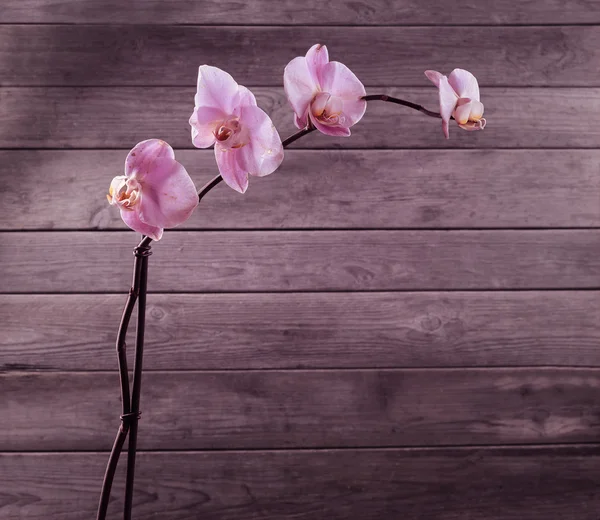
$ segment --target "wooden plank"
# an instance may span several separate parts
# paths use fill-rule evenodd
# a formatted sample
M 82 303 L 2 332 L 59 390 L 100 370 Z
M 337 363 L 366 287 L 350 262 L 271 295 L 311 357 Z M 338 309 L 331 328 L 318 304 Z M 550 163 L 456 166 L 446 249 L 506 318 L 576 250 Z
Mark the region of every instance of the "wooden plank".
M 505 231 L 393 231 L 243 232 L 173 232 L 166 234 L 161 243 L 155 245 L 150 267 L 149 291 L 185 292 L 355 290 L 555 289 L 597 288 L 600 275 L 600 230 Z M 4 232 L 0 236 L 3 246 L 0 250 L 0 277 L 3 281 L 1 292 L 125 292 L 131 283 L 132 248 L 140 241 L 134 232 Z
M 500 369 L 433 369 L 203 372 L 154 372 L 145 379 L 142 402 L 143 418 L 139 449 L 253 449 L 307 447 L 378 447 L 583 442 L 596 442 L 600 433 L 600 369 L 548 368 L 513 368 Z M 0 448 L 12 451 L 110 450 L 121 407 L 118 375 L 112 372 L 54 373 L 9 373 L 0 374 L 0 413 L 3 419 L 0 429 Z
M 194 518 L 217 520 L 265 519 L 270 520 L 346 520 L 350 518 L 373 520 L 400 518 L 411 520 L 433 519 L 444 520 L 484 519 L 489 520 L 597 520 L 600 503 L 600 459 L 598 446 L 537 447 L 448 449 L 213 452 L 139 453 L 134 502 L 135 519 L 187 520 Z M 94 516 L 107 455 L 103 453 L 59 454 L 4 454 L 0 456 L 0 514 L 4 518 L 59 520 L 88 520 Z M 122 518 L 123 463 L 120 464 L 109 520 Z
M 193 2 L 185 0 L 171 0 L 167 3 L 160 0 L 130 0 L 126 2 L 114 0 L 4 0 L 0 17 L 0 23 L 103 23 L 130 24 L 140 23 L 163 24 L 288 25 L 409 25 L 536 24 L 600 24 L 600 10 L 597 3 L 584 0 L 532 0 L 516 2 L 505 0 L 475 4 L 468 0 L 455 0 L 452 9 L 447 9 L 447 3 L 442 0 L 375 0 L 366 1 L 333 0 L 325 4 L 317 0 L 307 0 L 300 4 L 294 0 L 279 0 L 276 4 L 269 0 L 255 0 L 249 2 L 197 0 Z
M 529 366 L 549 365 L 580 366 L 600 366 L 600 293 L 596 291 L 518 292 L 389 293 L 185 294 L 151 295 L 148 304 L 144 369 L 148 370 L 302 368 Z M 116 370 L 114 344 L 125 295 L 2 295 L 0 299 L 0 322 L 4 325 L 0 339 L 0 370 Z
M 253 186 L 244 197 L 225 187 L 214 190 L 183 228 L 191 229 L 412 228 L 496 228 L 600 226 L 600 177 L 597 173 L 600 150 L 549 151 L 529 150 L 494 151 L 441 150 L 427 151 L 356 151 L 344 150 L 322 151 L 290 150 L 279 173 L 263 179 L 253 179 Z M 0 177 L 5 181 L 0 196 L 0 230 L 35 229 L 126 229 L 117 211 L 102 197 L 112 176 L 123 168 L 126 151 L 12 151 L 0 151 Z M 200 187 L 218 170 L 211 150 L 184 151 L 177 155 Z M 57 212 L 56 187 L 66 203 Z
M 546 148 L 560 147 L 598 148 L 600 132 L 592 122 L 600 119 L 600 89 L 590 88 L 566 89 L 543 89 L 487 88 L 481 91 L 489 124 L 483 132 L 466 132 L 456 127 L 451 128 L 451 140 L 444 139 L 439 121 L 404 107 L 376 101 L 370 103 L 365 117 L 352 129 L 352 138 L 334 138 L 314 133 L 293 144 L 294 148 Z M 130 149 L 139 141 L 152 137 L 163 138 L 176 148 L 192 148 L 188 119 L 192 112 L 195 87 L 190 83 L 190 87 L 98 88 L 0 88 L 0 148 L 115 148 Z M 283 138 L 295 132 L 292 113 L 282 88 L 253 88 L 259 104 L 272 118 Z M 434 86 L 421 88 L 372 88 L 368 93 L 385 93 L 423 104 L 433 110 L 438 110 L 437 95 Z
M 195 85 L 198 66 L 207 63 L 225 69 L 244 85 L 278 86 L 282 84 L 283 69 L 292 58 L 305 54 L 310 46 L 320 42 L 326 43 L 334 60 L 342 61 L 367 85 L 421 86 L 428 83 L 423 73 L 428 69 L 445 71 L 459 65 L 475 74 L 483 86 L 600 86 L 596 72 L 600 67 L 600 26 L 494 27 L 432 27 L 257 27 L 134 25 L 0 25 L 0 86 L 103 86 L 120 85 L 143 86 L 176 86 Z

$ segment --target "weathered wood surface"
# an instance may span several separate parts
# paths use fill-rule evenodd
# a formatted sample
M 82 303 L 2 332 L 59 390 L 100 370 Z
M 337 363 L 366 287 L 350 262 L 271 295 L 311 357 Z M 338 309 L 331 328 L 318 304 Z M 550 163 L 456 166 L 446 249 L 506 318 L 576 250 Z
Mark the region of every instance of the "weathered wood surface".
M 227 70 L 240 83 L 246 85 L 278 86 L 282 84 L 283 69 L 293 57 L 305 54 L 308 48 L 316 43 L 327 43 L 332 60 L 342 61 L 367 85 L 419 86 L 428 83 L 423 73 L 428 69 L 444 71 L 459 66 L 473 72 L 483 86 L 600 86 L 600 80 L 596 72 L 600 67 L 600 26 L 494 27 L 445 27 L 228 27 L 133 25 L 0 25 L 0 86 L 76 86 L 87 85 L 178 86 L 195 84 L 198 66 L 207 63 Z M 448 49 L 452 49 L 450 64 Z
M 218 292 L 342 290 L 395 290 L 526 289 L 597 288 L 600 277 L 600 230 L 502 231 L 295 231 L 170 232 L 155 246 L 150 267 L 149 291 L 185 292 L 212 291 Z M 0 276 L 3 281 L 1 292 L 125 292 L 131 283 L 132 248 L 139 242 L 139 235 L 132 232 L 5 232 L 0 235 Z
M 440 121 L 407 108 L 378 101 L 370 102 L 365 117 L 354 127 L 350 138 L 332 138 L 315 132 L 294 143 L 293 148 L 516 148 L 599 148 L 600 132 L 590 121 L 600 120 L 600 88 L 559 89 L 537 88 L 487 88 L 481 92 L 489 124 L 483 132 L 466 132 L 454 125 L 451 129 L 451 139 L 444 139 Z M 176 148 L 193 148 L 188 120 L 192 112 L 195 88 L 193 79 L 188 87 L 22 88 L 0 88 L 0 148 L 113 148 L 130 149 L 138 142 L 151 137 L 163 138 Z M 293 114 L 281 87 L 253 88 L 259 105 L 270 115 L 283 138 L 297 131 L 293 123 Z M 439 109 L 436 89 L 432 86 L 421 88 L 370 88 L 368 93 L 385 93 L 423 104 L 433 110 Z
M 140 449 L 252 449 L 305 447 L 376 447 L 583 442 L 596 442 L 600 433 L 600 369 L 544 368 L 462 369 L 260 371 L 220 372 L 152 372 L 145 377 Z M 117 376 L 112 372 L 54 373 L 13 373 L 0 373 L 0 415 L 3 419 L 0 428 L 0 449 L 4 451 L 109 450 L 114 439 L 114 430 L 117 425 L 120 395 Z
M 600 366 L 600 293 L 596 291 L 525 291 L 517 292 L 387 293 L 181 294 L 149 295 L 144 368 L 148 370 L 306 368 L 528 366 Z M 1 295 L 0 300 L 0 322 L 3 326 L 0 342 L 0 370 L 116 370 L 115 340 L 125 295 Z
M 251 2 L 199 0 L 170 0 L 166 2 L 158 0 L 48 0 L 3 0 L 0 23 L 63 23 L 172 24 L 277 25 L 428 25 L 523 24 L 600 24 L 600 8 L 597 2 L 586 0 L 529 0 L 517 2 L 510 0 L 497 0 L 492 3 L 481 4 L 470 0 L 455 0 L 449 9 L 446 0 L 332 0 L 325 3 L 319 0 L 307 0 L 301 3 L 294 0 L 255 0 Z
M 600 150 L 547 151 L 535 150 L 470 151 L 464 150 L 430 151 L 338 150 L 326 151 L 290 150 L 278 172 L 265 179 L 254 178 L 251 189 L 242 197 L 224 186 L 213 191 L 182 228 L 195 229 L 410 228 L 479 228 L 582 227 L 600 225 L 600 174 Z M 126 229 L 117 210 L 107 204 L 104 195 L 111 178 L 122 171 L 127 151 L 88 150 L 74 151 L 12 151 L 0 151 L 0 177 L 3 181 L 0 197 L 0 228 L 6 230 L 35 229 Z M 217 170 L 213 152 L 209 150 L 184 151 L 176 156 L 187 168 L 198 186 L 203 185 Z
M 370 450 L 190 452 L 139 453 L 136 473 L 135 518 L 141 520 L 187 520 L 199 518 L 210 520 L 232 520 L 251 519 L 346 520 L 353 518 L 372 520 L 401 518 L 409 520 L 481 520 L 597 520 L 600 507 L 600 449 L 595 446 L 563 446 L 541 449 L 533 447 L 496 448 L 394 449 Z M 0 455 L 0 516 L 7 519 L 88 520 L 94 515 L 106 457 L 106 453 L 56 454 L 15 454 Z M 122 519 L 122 494 L 117 494 L 110 506 L 110 520 Z M 121 464 L 114 489 L 123 489 L 123 468 Z

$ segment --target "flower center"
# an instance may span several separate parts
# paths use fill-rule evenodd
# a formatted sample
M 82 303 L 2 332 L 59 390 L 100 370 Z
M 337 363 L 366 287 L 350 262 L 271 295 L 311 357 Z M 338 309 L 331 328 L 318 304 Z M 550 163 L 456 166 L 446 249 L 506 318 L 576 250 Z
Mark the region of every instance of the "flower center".
M 343 103 L 341 99 L 333 96 L 326 92 L 319 92 L 312 100 L 310 109 L 313 116 L 321 123 L 329 126 L 333 126 L 343 124 L 344 120 L 344 116 L 341 116 L 343 108 Z
M 239 121 L 239 118 L 235 117 L 231 117 L 218 125 L 214 133 L 216 140 L 225 148 L 240 148 L 248 144 L 249 140 L 247 131 Z
M 109 188 L 109 192 L 107 198 L 111 205 L 116 205 L 123 209 L 132 210 L 134 206 L 138 203 L 141 198 L 141 193 L 142 189 L 141 185 L 134 177 L 118 176 L 113 179 Z

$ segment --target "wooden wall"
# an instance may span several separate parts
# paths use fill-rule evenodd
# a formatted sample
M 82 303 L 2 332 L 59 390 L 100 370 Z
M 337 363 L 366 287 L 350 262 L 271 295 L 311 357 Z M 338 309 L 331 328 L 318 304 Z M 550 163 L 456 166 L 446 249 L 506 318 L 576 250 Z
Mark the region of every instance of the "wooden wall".
M 127 150 L 144 138 L 159 137 L 171 143 L 199 187 L 217 173 L 212 151 L 192 149 L 187 120 L 193 107 L 197 67 L 205 62 L 227 70 L 253 91 L 284 137 L 295 131 L 282 87 L 283 66 L 317 42 L 328 45 L 331 57 L 349 65 L 373 93 L 390 93 L 436 108 L 438 95 L 422 71 L 467 68 L 479 78 L 489 126 L 481 133 L 466 133 L 453 126 L 450 141 L 444 141 L 439 122 L 398 106 L 372 102 L 349 140 L 313 134 L 291 146 L 281 170 L 263 179 L 253 178 L 245 197 L 222 185 L 213 190 L 182 229 L 167 232 L 150 259 L 149 306 L 135 518 L 141 520 L 353 519 L 462 520 L 599 520 L 600 504 L 600 3 L 587 0 L 371 0 L 365 1 L 3 0 L 0 12 L 0 324 L 0 519 L 86 520 L 94 518 L 103 472 L 120 413 L 114 343 L 138 237 L 125 228 L 104 197 L 112 176 L 121 174 Z M 122 471 L 110 507 L 110 520 L 120 518 Z

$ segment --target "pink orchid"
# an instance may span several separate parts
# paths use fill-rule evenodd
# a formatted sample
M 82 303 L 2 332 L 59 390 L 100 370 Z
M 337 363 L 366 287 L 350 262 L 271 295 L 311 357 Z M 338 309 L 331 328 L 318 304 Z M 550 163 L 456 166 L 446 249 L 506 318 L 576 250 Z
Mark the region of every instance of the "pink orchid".
M 197 192 L 192 180 L 183 166 L 175 160 L 172 147 L 162 140 L 152 139 L 138 143 L 129 153 L 125 162 L 125 175 L 116 177 L 112 180 L 107 197 L 110 204 L 118 206 L 123 220 L 128 227 L 157 241 L 162 237 L 163 229 L 177 226 L 187 220 L 199 202 Z
M 192 143 L 199 148 L 207 148 L 214 144 L 216 161 L 223 180 L 231 187 L 240 193 L 244 193 L 248 186 L 248 175 L 265 176 L 275 171 L 283 161 L 283 146 L 279 135 L 268 115 L 258 107 L 254 96 L 246 87 L 237 84 L 229 74 L 215 67 L 201 65 L 199 69 L 195 108 L 189 122 L 192 128 Z
M 327 47 L 317 44 L 309 49 L 305 57 L 295 57 L 284 69 L 284 88 L 289 101 L 295 113 L 295 123 L 298 129 L 306 128 L 310 122 L 322 133 L 332 136 L 351 136 L 349 128 L 358 122 L 364 115 L 367 103 L 362 98 L 366 93 L 364 86 L 349 68 L 338 62 L 329 62 Z
M 428 70 L 424 74 L 439 88 L 440 110 L 443 130 L 446 138 L 449 138 L 449 120 L 453 116 L 460 127 L 468 131 L 483 130 L 487 121 L 482 117 L 484 110 L 484 105 L 480 102 L 480 98 L 478 82 L 474 75 L 465 70 L 457 68 L 447 77 L 436 71 Z

